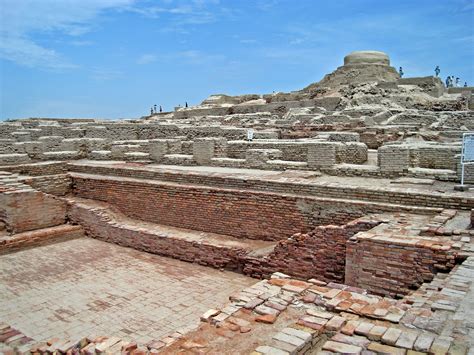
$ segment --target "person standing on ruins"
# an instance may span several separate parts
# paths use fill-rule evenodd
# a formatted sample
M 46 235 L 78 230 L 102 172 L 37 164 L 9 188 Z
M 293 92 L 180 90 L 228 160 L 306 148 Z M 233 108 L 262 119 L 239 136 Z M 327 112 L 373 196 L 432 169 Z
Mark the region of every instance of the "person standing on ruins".
M 400 77 L 403 77 L 404 74 L 403 69 L 400 65 L 399 69 L 399 73 Z
M 160 104 L 159 109 L 159 111 L 160 113 L 164 111 L 162 111 L 162 107 Z
M 153 109 L 153 107 L 151 107 L 150 112 L 150 116 L 152 116 L 154 112 Z
M 436 77 L 438 77 L 440 72 L 440 69 L 438 65 L 437 65 L 435 69 L 435 73 Z
M 447 88 L 452 87 L 453 83 L 453 81 L 451 80 L 453 80 L 451 76 L 448 76 L 446 80 L 446 86 Z
M 455 87 L 459 87 L 460 78 L 458 77 L 456 77 L 455 82 Z
M 464 87 L 468 87 L 467 82 L 465 82 L 464 85 Z
M 185 105 L 185 107 L 188 108 L 188 104 L 186 100 Z

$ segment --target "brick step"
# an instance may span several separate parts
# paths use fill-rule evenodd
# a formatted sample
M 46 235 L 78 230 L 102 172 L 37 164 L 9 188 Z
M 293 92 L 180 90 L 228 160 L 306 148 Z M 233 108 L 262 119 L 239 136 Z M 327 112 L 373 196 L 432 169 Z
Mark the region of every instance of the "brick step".
M 196 231 L 188 229 L 179 228 L 132 219 L 105 203 L 92 200 L 73 197 L 66 198 L 68 205 L 68 216 L 70 220 L 83 226 L 87 235 L 102 240 L 124 246 L 152 253 L 209 266 L 234 270 L 241 270 L 245 259 L 249 257 L 256 258 L 262 258 L 273 252 L 276 242 L 265 241 L 237 238 L 226 235 Z
M 53 227 L 46 228 L 10 235 L 6 235 L 2 232 L 0 232 L 0 254 L 19 250 L 26 247 L 37 246 L 46 243 L 63 240 L 82 237 L 83 235 L 83 230 L 81 226 L 65 224 Z

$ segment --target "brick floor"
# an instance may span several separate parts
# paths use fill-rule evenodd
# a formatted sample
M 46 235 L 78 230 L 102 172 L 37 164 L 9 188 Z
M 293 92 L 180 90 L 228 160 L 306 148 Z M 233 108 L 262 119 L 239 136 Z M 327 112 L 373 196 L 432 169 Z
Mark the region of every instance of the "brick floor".
M 17 328 L 36 340 L 44 340 L 54 337 L 74 339 L 91 335 L 115 335 L 127 340 L 143 342 L 158 338 L 175 330 L 198 325 L 200 315 L 209 309 L 226 302 L 230 294 L 255 283 L 254 279 L 230 272 L 224 272 L 194 264 L 149 254 L 88 238 L 81 238 L 0 256 L 0 320 Z

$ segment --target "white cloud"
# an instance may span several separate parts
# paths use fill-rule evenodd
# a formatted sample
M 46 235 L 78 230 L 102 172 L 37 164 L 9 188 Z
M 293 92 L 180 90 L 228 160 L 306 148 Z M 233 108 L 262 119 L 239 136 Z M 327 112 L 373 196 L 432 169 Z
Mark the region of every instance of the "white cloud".
M 157 60 L 157 56 L 152 54 L 144 54 L 137 59 L 137 64 L 138 64 L 142 65 L 151 63 Z
M 71 36 L 79 36 L 89 31 L 93 26 L 93 21 L 103 10 L 115 8 L 123 8 L 132 4 L 134 0 L 13 0 L 1 0 L 0 5 L 0 21 L 2 25 L 0 29 L 0 56 L 5 59 L 10 60 L 25 66 L 59 69 L 76 67 L 69 60 L 53 49 L 38 44 L 33 37 L 35 34 L 59 32 Z

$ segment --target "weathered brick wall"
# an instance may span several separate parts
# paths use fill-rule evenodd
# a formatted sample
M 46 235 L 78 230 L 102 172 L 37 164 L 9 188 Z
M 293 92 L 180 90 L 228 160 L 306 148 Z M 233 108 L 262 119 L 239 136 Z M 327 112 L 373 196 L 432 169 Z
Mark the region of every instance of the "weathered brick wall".
M 390 210 L 390 207 L 381 205 L 324 199 L 313 197 L 301 197 L 290 195 L 250 191 L 245 191 L 172 184 L 152 181 L 73 174 L 73 192 L 76 196 L 106 202 L 116 207 L 123 213 L 132 218 L 162 224 L 246 238 L 268 240 L 279 240 L 300 232 L 307 232 L 316 226 L 332 223 L 343 224 L 367 214 Z
M 147 179 L 153 179 L 177 183 L 216 186 L 224 188 L 256 190 L 261 191 L 271 191 L 277 193 L 288 193 L 309 196 L 315 196 L 339 199 L 354 199 L 365 201 L 397 204 L 400 211 L 409 211 L 414 208 L 410 206 L 437 208 L 474 209 L 474 199 L 461 195 L 456 195 L 434 192 L 421 193 L 417 191 L 400 191 L 400 189 L 385 188 L 363 188 L 359 186 L 351 186 L 334 184 L 302 183 L 271 181 L 258 178 L 247 178 L 189 173 L 153 171 L 144 169 L 140 170 L 136 168 L 82 165 L 70 164 L 70 171 L 77 172 L 102 175 L 132 177 Z M 418 213 L 424 212 L 418 209 Z M 333 223 L 329 220 L 327 224 Z M 431 213 L 436 211 L 427 211 Z
M 258 141 L 249 142 L 243 141 L 229 141 L 227 145 L 227 156 L 236 159 L 245 159 L 247 149 L 278 149 L 282 151 L 282 160 L 291 161 L 306 161 L 307 157 L 307 149 L 308 143 L 298 142 Z
M 346 250 L 346 241 L 358 232 L 368 230 L 379 224 L 379 222 L 366 220 L 366 221 L 358 220 L 342 226 L 329 225 L 317 227 L 307 234 L 298 233 L 287 239 L 279 242 L 276 246 L 274 250 L 269 256 L 262 259 L 256 258 L 248 260 L 243 270 L 244 273 L 254 277 L 268 277 L 271 273 L 279 271 L 295 277 L 303 279 L 316 278 L 320 280 L 343 283 L 344 281 Z
M 410 291 L 419 288 L 422 283 L 431 281 L 438 271 L 447 271 L 454 267 L 455 261 L 455 255 L 451 249 L 452 242 L 448 240 L 435 240 L 431 238 L 398 236 L 375 235 L 371 233 L 359 233 L 350 239 L 347 244 L 345 279 L 345 283 L 349 285 L 364 288 L 374 293 L 394 297 L 401 297 Z
M 71 192 L 72 181 L 69 175 L 65 174 L 60 174 L 56 175 L 50 175 L 29 177 L 22 179 L 22 182 L 30 186 L 39 191 L 57 196 L 62 196 L 66 195 Z
M 19 190 L 15 191 L 0 191 L 0 218 L 6 225 L 8 231 L 16 233 L 60 225 L 65 223 L 66 213 L 66 206 L 65 202 L 55 197 L 38 191 L 30 190 Z
M 63 225 L 35 230 L 12 235 L 8 237 L 4 237 L 0 239 L 0 254 L 16 251 L 23 248 L 41 245 L 49 242 L 67 239 L 79 238 L 84 236 L 83 230 L 81 226 L 66 225 Z
M 147 230 L 143 228 L 135 229 L 125 227 L 117 223 L 110 223 L 110 217 L 98 208 L 90 208 L 83 204 L 74 202 L 69 204 L 68 213 L 68 217 L 71 222 L 79 224 L 83 227 L 88 236 L 105 241 L 147 252 L 166 256 L 189 262 L 193 262 L 217 268 L 224 268 L 232 270 L 238 269 L 240 264 L 240 258 L 245 254 L 245 250 L 235 247 L 233 248 L 210 244 L 205 241 L 198 243 L 182 239 L 158 235 L 151 230 Z
M 47 175 L 62 174 L 67 172 L 67 162 L 41 162 L 39 163 L 23 164 L 19 165 L 7 166 L 1 166 L 0 171 L 7 171 L 12 173 L 16 173 L 20 174 L 37 176 L 42 175 Z

